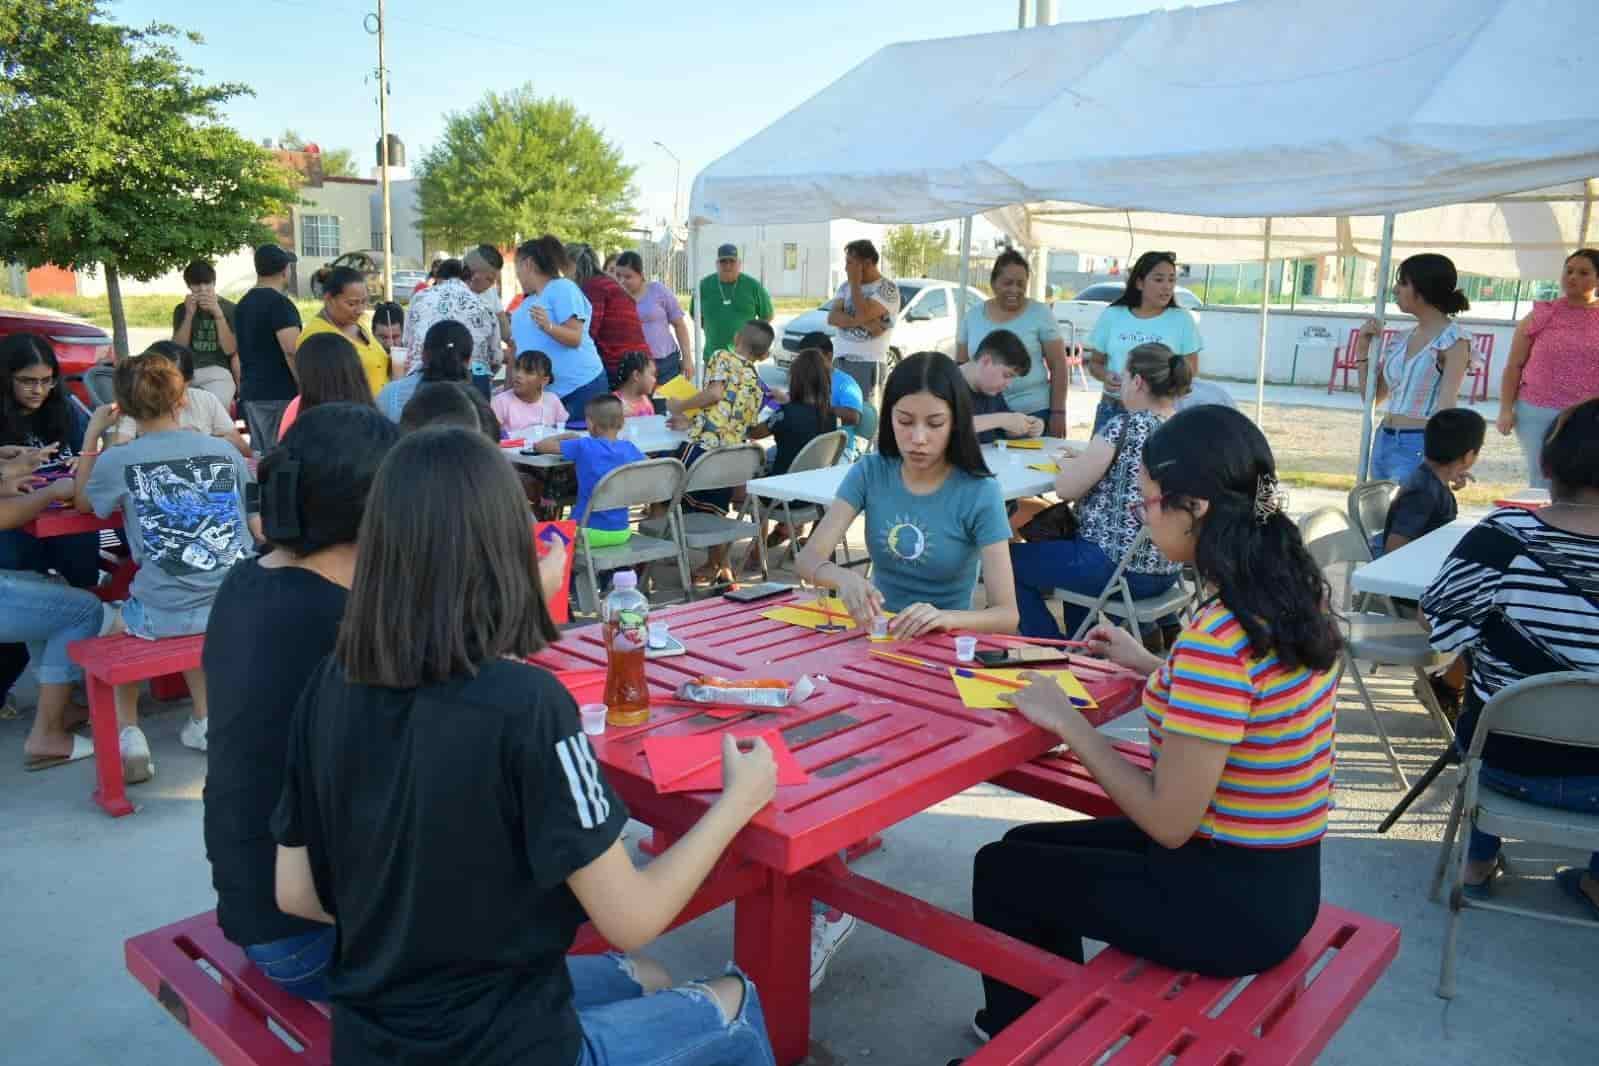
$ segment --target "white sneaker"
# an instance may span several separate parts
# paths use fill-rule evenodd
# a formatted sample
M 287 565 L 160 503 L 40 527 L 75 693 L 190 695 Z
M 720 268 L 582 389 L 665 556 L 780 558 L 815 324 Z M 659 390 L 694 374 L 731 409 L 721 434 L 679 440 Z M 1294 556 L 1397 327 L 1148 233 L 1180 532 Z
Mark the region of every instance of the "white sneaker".
M 857 924 L 857 918 L 845 913 L 838 921 L 829 921 L 826 914 L 818 914 L 813 916 L 810 958 L 811 964 L 810 989 L 813 993 L 824 980 L 829 962 L 845 940 L 853 931 Z
M 207 752 L 208 719 L 195 719 L 191 717 L 180 730 L 180 741 L 184 746 L 197 751 Z
M 123 766 L 125 784 L 136 784 L 150 780 L 154 775 L 155 770 L 146 736 L 138 726 L 129 725 L 122 728 L 119 735 L 119 747 Z

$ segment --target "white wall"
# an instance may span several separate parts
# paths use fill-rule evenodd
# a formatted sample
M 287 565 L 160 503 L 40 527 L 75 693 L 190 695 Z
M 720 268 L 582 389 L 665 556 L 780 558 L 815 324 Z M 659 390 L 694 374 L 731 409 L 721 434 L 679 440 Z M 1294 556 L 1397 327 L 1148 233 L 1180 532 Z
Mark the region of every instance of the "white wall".
M 762 281 L 772 297 L 811 297 L 819 301 L 833 294 L 843 277 L 843 246 L 851 240 L 866 238 L 881 246 L 886 226 L 845 220 L 830 222 L 757 226 L 706 225 L 698 231 L 694 277 L 701 278 L 715 270 L 716 248 L 723 243 L 735 243 L 742 250 L 744 272 Z M 794 245 L 794 268 L 787 270 L 784 245 Z
M 245 247 L 214 261 L 217 274 L 217 290 L 229 298 L 235 298 L 254 284 L 256 277 L 253 264 L 253 248 Z M 187 294 L 187 288 L 182 279 L 182 269 L 178 268 L 149 281 L 139 281 L 123 277 L 120 284 L 123 296 L 161 294 L 172 295 L 178 299 Z M 103 271 L 85 272 L 77 274 L 77 286 L 80 295 L 98 297 L 106 295 Z

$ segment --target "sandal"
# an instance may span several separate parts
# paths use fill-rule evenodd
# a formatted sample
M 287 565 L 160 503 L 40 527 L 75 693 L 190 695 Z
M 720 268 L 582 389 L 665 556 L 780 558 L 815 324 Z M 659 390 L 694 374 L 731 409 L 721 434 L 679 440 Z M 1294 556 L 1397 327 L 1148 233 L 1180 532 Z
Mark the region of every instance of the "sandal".
M 23 769 L 28 772 L 35 772 L 90 758 L 94 755 L 94 745 L 91 741 L 79 735 L 74 734 L 71 754 L 63 756 L 57 755 L 25 756 Z
M 1560 888 L 1569 896 L 1586 906 L 1594 920 L 1599 921 L 1599 905 L 1582 889 L 1581 882 L 1586 870 L 1578 867 L 1569 867 L 1556 872 L 1555 879 Z
M 1462 880 L 1462 892 L 1466 897 L 1479 900 L 1484 900 L 1491 897 L 1494 883 L 1498 876 L 1504 872 L 1505 864 L 1502 852 L 1495 857 L 1493 866 L 1488 875 L 1481 880 L 1476 882 Z
M 695 587 L 713 587 L 729 586 L 734 583 L 734 576 L 732 570 L 728 567 L 698 570 L 691 572 L 691 579 Z

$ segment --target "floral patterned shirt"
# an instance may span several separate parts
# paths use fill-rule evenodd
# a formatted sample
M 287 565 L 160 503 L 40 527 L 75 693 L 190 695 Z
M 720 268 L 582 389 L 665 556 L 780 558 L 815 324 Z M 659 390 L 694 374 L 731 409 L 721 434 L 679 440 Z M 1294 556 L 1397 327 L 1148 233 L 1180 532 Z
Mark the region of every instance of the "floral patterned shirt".
M 1103 428 L 1100 435 L 1117 450 L 1110 467 L 1078 505 L 1079 535 L 1099 546 L 1115 564 L 1131 549 L 1143 526 L 1133 513 L 1130 505 L 1139 499 L 1138 472 L 1142 462 L 1142 452 L 1149 435 L 1162 424 L 1162 419 L 1150 412 L 1140 411 L 1115 416 Z M 1145 541 L 1131 561 L 1129 570 L 1142 574 L 1166 574 L 1178 572 L 1181 566 L 1168 560 L 1153 542 Z
M 764 397 L 760 381 L 754 366 L 732 351 L 723 348 L 712 355 L 705 372 L 705 387 L 721 381 L 724 386 L 724 397 L 720 402 L 700 411 L 695 415 L 688 431 L 689 441 L 706 449 L 742 444 L 759 415 Z
M 459 322 L 469 330 L 474 340 L 472 367 L 473 373 L 491 373 L 501 360 L 502 349 L 499 322 L 480 297 L 459 279 L 450 279 L 434 285 L 413 297 L 404 323 L 403 344 L 407 351 L 407 374 L 421 369 L 424 340 L 429 329 L 438 322 L 452 320 Z

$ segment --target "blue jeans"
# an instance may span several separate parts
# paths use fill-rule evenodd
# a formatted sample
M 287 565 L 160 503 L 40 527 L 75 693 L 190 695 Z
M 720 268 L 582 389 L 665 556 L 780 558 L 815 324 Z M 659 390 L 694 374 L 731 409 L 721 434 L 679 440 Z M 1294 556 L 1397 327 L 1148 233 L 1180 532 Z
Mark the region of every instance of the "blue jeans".
M 1514 407 L 1516 418 L 1515 434 L 1526 464 L 1529 487 L 1548 489 L 1550 485 L 1542 470 L 1541 457 L 1543 442 L 1549 428 L 1561 412 L 1557 409 L 1540 407 L 1519 400 Z
M 1370 478 L 1374 480 L 1390 480 L 1401 483 L 1422 464 L 1424 456 L 1424 431 L 1420 429 L 1393 429 L 1379 426 L 1375 436 L 1372 453 Z
M 82 670 L 68 657 L 67 647 L 71 642 L 96 637 L 102 627 L 103 605 L 92 593 L 66 585 L 32 572 L 0 570 L 0 643 L 27 643 L 39 682 L 43 684 L 65 684 L 80 679 Z
M 586 429 L 586 419 L 585 408 L 589 401 L 609 391 L 607 374 L 603 369 L 597 376 L 587 383 L 560 397 L 569 415 L 567 426 L 572 429 Z
M 1095 436 L 1099 435 L 1105 424 L 1113 418 L 1125 413 L 1126 409 L 1119 399 L 1107 396 L 1102 393 L 1100 400 L 1096 409 L 1091 433 Z
M 654 359 L 657 375 L 657 386 L 663 385 L 681 375 L 682 368 L 681 352 L 674 351 L 671 355 Z
M 725 1019 L 720 1006 L 704 983 L 689 983 L 645 996 L 626 959 L 618 955 L 568 956 L 567 965 L 573 988 L 573 1003 L 584 1035 L 578 1066 L 776 1066 L 756 988 L 735 969 L 728 971 L 744 980 L 744 1002 L 736 1017 Z
M 304 999 L 320 1002 L 327 1002 L 326 974 L 334 953 L 336 942 L 336 928 L 328 927 L 276 941 L 244 947 L 244 952 L 247 958 L 270 979 L 283 990 Z
M 1045 598 L 1055 587 L 1091 597 L 1101 592 L 1114 573 L 1118 560 L 1111 559 L 1097 544 L 1082 538 L 1064 540 L 1012 543 L 1010 547 L 1022 635 L 1059 639 L 1062 633 Z M 1139 599 L 1161 594 L 1176 584 L 1179 574 L 1146 574 L 1129 571 L 1123 572 L 1133 597 Z M 1068 633 L 1075 633 L 1088 614 L 1087 609 L 1066 603 L 1063 614 Z
M 1599 814 L 1599 777 L 1538 777 L 1521 775 L 1484 764 L 1480 772 L 1480 782 L 1492 790 L 1532 804 L 1591 815 Z M 1499 853 L 1501 839 L 1472 827 L 1467 855 L 1473 862 L 1484 862 L 1492 859 Z M 1590 856 L 1588 870 L 1591 875 L 1599 878 L 1599 851 Z
M 153 610 L 147 607 L 142 601 L 131 597 L 122 604 L 121 617 L 124 628 L 130 635 L 146 640 L 157 640 L 165 638 L 201 634 L 206 631 L 211 607 L 210 603 L 198 608 L 176 611 Z

